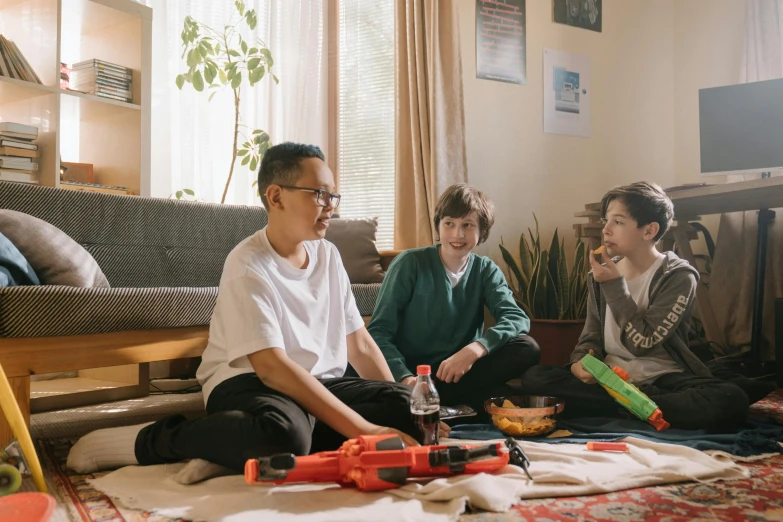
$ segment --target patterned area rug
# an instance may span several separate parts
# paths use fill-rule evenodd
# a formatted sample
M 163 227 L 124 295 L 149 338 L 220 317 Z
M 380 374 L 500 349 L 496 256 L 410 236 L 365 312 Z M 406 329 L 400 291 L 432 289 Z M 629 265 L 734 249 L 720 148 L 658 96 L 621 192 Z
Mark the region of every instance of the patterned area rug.
M 783 520 L 783 454 L 768 459 L 742 464 L 750 469 L 751 477 L 745 480 L 707 484 L 691 483 L 643 488 L 592 496 L 534 500 L 522 502 L 507 513 L 470 513 L 459 517 L 461 521 L 469 522 L 574 521 L 614 522 L 639 520 L 675 522 L 701 520 L 730 521 L 744 520 L 763 521 Z M 174 519 L 116 506 L 113 501 L 87 484 L 87 479 L 106 474 L 80 475 L 66 469 L 65 462 L 73 439 L 53 439 L 39 442 L 39 452 L 51 490 L 58 500 L 58 520 L 69 519 L 74 522 L 173 522 Z M 754 414 L 766 416 L 783 423 L 783 390 L 777 390 L 766 399 L 752 406 Z

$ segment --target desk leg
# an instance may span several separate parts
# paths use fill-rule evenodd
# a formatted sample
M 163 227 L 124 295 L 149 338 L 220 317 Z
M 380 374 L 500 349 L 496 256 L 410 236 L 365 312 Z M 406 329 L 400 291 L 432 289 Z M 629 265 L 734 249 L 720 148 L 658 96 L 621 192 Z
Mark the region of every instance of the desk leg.
M 718 349 L 722 353 L 726 344 L 722 332 L 718 326 L 709 298 L 708 289 L 701 280 L 697 286 L 696 298 L 701 318 L 705 331 L 707 339 L 719 345 Z M 687 220 L 682 220 L 682 225 L 677 225 L 673 231 L 678 249 L 682 258 L 686 260 L 695 268 L 697 268 L 696 260 L 690 245 L 687 232 Z
M 768 228 L 775 216 L 775 211 L 764 209 L 760 209 L 758 216 L 758 234 L 757 239 L 754 298 L 753 306 L 751 348 L 750 352 L 751 360 L 755 363 L 761 363 L 761 344 L 763 333 L 762 329 L 763 323 L 763 313 L 765 282 L 766 260 L 768 237 Z

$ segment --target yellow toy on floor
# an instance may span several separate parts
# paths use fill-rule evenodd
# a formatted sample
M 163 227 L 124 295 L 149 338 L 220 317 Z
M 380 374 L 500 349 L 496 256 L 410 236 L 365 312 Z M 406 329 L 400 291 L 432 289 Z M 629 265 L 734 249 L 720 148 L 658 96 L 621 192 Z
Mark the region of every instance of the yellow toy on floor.
M 18 442 L 25 457 L 35 484 L 39 492 L 46 493 L 47 489 L 45 483 L 41 466 L 30 435 L 18 404 L 14 396 L 8 380 L 1 364 L 0 366 L 0 406 L 12 431 Z M 0 474 L 4 471 L 9 474 L 9 480 L 13 480 L 13 473 L 9 469 L 0 467 Z M 9 464 L 8 467 L 17 469 Z

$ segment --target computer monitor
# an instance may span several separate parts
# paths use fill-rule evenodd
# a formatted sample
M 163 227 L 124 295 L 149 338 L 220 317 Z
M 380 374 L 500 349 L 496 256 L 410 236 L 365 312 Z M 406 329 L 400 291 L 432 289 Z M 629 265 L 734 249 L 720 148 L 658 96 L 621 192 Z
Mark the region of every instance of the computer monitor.
M 783 168 L 783 79 L 772 80 L 699 90 L 699 112 L 700 136 L 701 174 L 708 175 L 739 173 L 761 173 Z

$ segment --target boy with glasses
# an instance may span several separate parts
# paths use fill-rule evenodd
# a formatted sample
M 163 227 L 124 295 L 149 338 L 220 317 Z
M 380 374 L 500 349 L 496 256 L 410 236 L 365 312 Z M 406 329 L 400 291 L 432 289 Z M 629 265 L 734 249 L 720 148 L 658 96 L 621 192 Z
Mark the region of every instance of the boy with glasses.
M 340 194 L 334 194 L 334 178 L 319 147 L 284 142 L 266 151 L 258 174 L 258 187 L 269 218 L 268 226 L 241 242 L 227 257 L 210 326 L 209 340 L 197 376 L 202 386 L 208 416 L 190 421 L 178 414 L 147 425 L 98 430 L 82 438 L 70 451 L 68 466 L 82 473 L 130 464 L 151 465 L 193 459 L 190 476 L 181 477 L 181 482 L 193 482 L 213 475 L 217 464 L 241 474 L 247 459 L 279 453 L 305 454 L 338 448 L 344 440 L 364 434 L 398 433 L 409 446 L 419 444 L 410 434 L 418 434 L 408 407 L 410 388 L 395 382 L 382 354 L 365 328 L 339 254 L 334 245 L 323 239 L 333 212 L 340 202 Z M 362 378 L 343 377 L 348 361 Z

